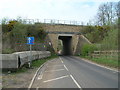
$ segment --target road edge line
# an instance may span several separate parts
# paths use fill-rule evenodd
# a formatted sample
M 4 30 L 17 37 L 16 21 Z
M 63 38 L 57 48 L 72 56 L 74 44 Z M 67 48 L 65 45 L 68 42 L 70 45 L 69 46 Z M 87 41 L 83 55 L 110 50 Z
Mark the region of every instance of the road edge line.
M 28 88 L 30 88 L 28 90 L 30 89 L 35 79 L 36 75 L 37 75 L 39 70 L 44 66 L 42 64 L 37 70 L 32 79 L 30 84 Z
M 46 62 L 39 67 L 36 72 L 32 79 L 30 84 L 29 85 L 28 90 L 32 87 L 34 81 L 36 76 L 37 75 L 39 70 L 47 63 L 50 61 L 48 61 Z

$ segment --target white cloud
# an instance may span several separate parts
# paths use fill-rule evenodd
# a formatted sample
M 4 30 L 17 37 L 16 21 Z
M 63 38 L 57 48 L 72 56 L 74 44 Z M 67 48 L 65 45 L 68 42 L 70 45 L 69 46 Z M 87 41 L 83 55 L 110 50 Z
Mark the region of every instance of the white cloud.
M 103 2 L 112 2 L 110 1 L 116 2 L 120 0 L 0 0 L 0 19 L 6 17 L 12 18 L 16 18 L 18 16 L 30 18 L 36 19 L 34 18 L 43 19 L 58 19 L 73 20 L 84 21 L 86 22 L 90 19 L 96 14 L 98 6 Z

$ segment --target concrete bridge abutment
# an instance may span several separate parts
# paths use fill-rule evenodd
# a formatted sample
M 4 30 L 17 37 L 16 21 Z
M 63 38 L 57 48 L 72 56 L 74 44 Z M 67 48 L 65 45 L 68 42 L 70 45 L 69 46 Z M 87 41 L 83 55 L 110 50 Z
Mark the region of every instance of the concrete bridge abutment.
M 92 43 L 85 37 L 83 37 L 85 36 L 81 34 L 80 31 L 82 27 L 80 26 L 75 26 L 59 25 L 46 25 L 45 29 L 48 34 L 48 36 L 52 44 L 53 48 L 56 54 L 57 53 L 59 52 L 59 47 L 58 49 L 59 45 L 57 44 L 59 44 L 59 40 L 61 40 L 62 44 L 61 47 L 62 45 L 62 52 L 61 50 L 62 55 L 71 55 L 80 54 L 81 52 L 82 46 L 85 46 L 83 45 L 87 43 L 90 44 Z

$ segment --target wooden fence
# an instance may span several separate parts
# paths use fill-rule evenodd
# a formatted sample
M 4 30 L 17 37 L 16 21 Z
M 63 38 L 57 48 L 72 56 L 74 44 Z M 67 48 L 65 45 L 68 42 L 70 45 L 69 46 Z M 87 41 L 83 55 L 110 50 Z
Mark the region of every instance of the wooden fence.
M 113 59 L 118 60 L 118 56 L 120 53 L 120 51 L 116 50 L 111 50 L 107 51 L 95 51 L 91 54 L 89 55 L 94 58 L 105 57 L 111 59 Z

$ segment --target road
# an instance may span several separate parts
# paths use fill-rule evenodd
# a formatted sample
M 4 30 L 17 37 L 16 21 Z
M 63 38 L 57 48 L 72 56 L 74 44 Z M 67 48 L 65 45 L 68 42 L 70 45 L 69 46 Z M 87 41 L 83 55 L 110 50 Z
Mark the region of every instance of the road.
M 107 69 L 85 61 L 77 57 L 73 56 L 61 56 L 61 57 L 54 59 L 45 64 L 45 66 L 40 69 L 40 70 L 36 76 L 36 77 L 33 83 L 32 88 L 118 88 L 118 72 L 116 71 Z

